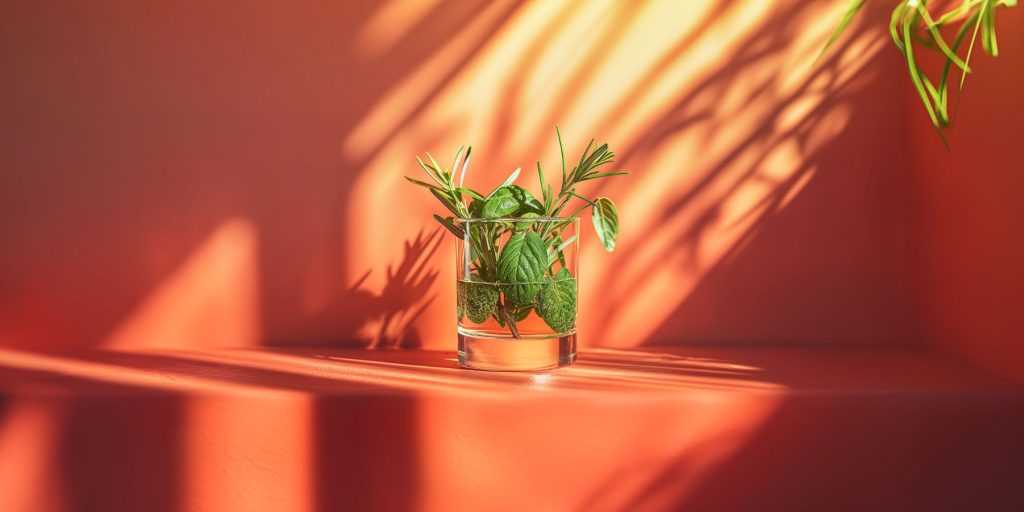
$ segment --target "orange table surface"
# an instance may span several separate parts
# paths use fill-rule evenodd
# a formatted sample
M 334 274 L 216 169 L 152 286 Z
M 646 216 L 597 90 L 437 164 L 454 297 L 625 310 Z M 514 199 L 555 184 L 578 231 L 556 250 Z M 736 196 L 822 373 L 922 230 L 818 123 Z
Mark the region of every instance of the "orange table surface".
M 640 351 L 596 350 L 581 353 L 577 366 L 545 373 L 487 373 L 458 369 L 453 352 L 336 350 L 323 348 L 51 353 L 0 349 L 0 510 L 851 510 L 1024 510 L 1024 387 L 991 377 L 940 356 L 911 349 L 649 347 Z

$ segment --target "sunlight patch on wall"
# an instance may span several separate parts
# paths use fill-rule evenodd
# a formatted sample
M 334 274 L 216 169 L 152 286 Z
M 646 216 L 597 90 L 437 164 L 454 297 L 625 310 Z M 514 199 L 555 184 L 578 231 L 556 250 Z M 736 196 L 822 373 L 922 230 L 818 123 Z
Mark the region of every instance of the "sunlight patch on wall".
M 161 283 L 155 286 L 146 298 L 111 332 L 104 345 L 111 348 L 240 346 L 259 344 L 261 327 L 259 293 L 257 232 L 252 222 L 245 218 L 237 217 L 223 222 L 198 246 L 179 268 Z
M 364 56 L 369 58 L 377 56 L 388 51 L 436 6 L 441 0 L 390 0 L 382 5 L 365 24 L 358 35 L 355 43 L 357 52 Z

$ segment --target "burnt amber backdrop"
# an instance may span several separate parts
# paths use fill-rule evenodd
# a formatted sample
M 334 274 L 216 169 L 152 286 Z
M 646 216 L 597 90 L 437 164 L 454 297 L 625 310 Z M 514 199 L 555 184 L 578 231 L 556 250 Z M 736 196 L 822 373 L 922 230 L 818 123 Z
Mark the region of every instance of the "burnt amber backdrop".
M 661 1 L 637 2 L 400 1 L 307 3 L 99 2 L 53 6 L 37 3 L 4 6 L 0 51 L 4 69 L 0 201 L 0 343 L 17 347 L 199 347 L 268 344 L 314 344 L 454 348 L 452 244 L 428 216 L 440 206 L 401 177 L 419 172 L 412 157 L 426 150 L 447 160 L 462 143 L 475 145 L 469 185 L 486 189 L 520 165 L 528 187 L 538 158 L 555 174 L 558 158 L 553 126 L 559 124 L 574 156 L 591 136 L 611 144 L 619 156 L 616 166 L 635 174 L 592 185 L 587 192 L 610 196 L 620 205 L 623 232 L 616 253 L 604 254 L 590 231 L 584 232 L 581 250 L 581 341 L 584 346 L 628 347 L 674 343 L 915 344 L 925 340 L 921 294 L 912 182 L 929 181 L 911 153 L 903 118 L 919 116 L 896 53 L 886 46 L 884 6 L 877 6 L 833 52 L 813 61 L 846 2 Z M 1019 37 L 987 71 L 993 82 L 1019 55 Z

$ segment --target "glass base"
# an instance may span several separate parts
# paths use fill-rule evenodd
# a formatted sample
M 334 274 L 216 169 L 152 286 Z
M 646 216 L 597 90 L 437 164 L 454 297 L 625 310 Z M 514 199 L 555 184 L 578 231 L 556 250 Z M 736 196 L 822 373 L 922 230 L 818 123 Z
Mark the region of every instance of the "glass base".
M 507 337 L 489 337 L 460 328 L 458 335 L 458 357 L 460 366 L 471 369 L 493 371 L 529 371 L 548 370 L 570 365 L 576 361 L 576 332 L 561 336 L 525 335 L 519 339 Z

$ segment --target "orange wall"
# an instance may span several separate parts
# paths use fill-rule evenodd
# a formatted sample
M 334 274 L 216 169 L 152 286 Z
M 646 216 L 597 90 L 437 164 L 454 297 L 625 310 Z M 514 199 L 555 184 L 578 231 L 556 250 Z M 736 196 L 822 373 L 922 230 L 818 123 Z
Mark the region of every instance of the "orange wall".
M 950 136 L 952 151 L 946 153 L 915 102 L 906 104 L 916 217 L 915 228 L 918 250 L 920 299 L 928 339 L 936 345 L 966 357 L 973 362 L 1008 377 L 1024 381 L 1024 226 L 1024 164 L 1016 152 L 1021 146 L 1020 128 L 1024 119 L 1024 99 L 1020 85 L 1024 80 L 1024 20 L 1019 9 L 1001 12 L 997 24 L 1001 54 L 996 60 L 979 53 L 972 63 L 976 73 L 968 77 L 958 118 Z
M 53 8 L 35 4 L 4 7 L 0 52 L 3 64 L 0 177 L 0 344 L 25 347 L 120 346 L 191 346 L 317 343 L 454 348 L 451 246 L 428 217 L 439 206 L 400 177 L 418 172 L 412 156 L 427 149 L 447 159 L 463 142 L 476 145 L 469 185 L 487 188 L 519 165 L 530 171 L 536 158 L 553 170 L 558 159 L 553 126 L 559 124 L 573 154 L 592 136 L 609 141 L 633 175 L 589 190 L 616 199 L 623 219 L 620 248 L 609 256 L 585 230 L 581 251 L 581 339 L 584 346 L 695 342 L 837 344 L 899 344 L 919 342 L 902 128 L 892 114 L 905 101 L 899 60 L 885 45 L 881 24 L 856 25 L 857 33 L 815 67 L 811 64 L 844 2 L 650 2 L 466 2 L 344 2 L 231 4 L 99 2 Z

